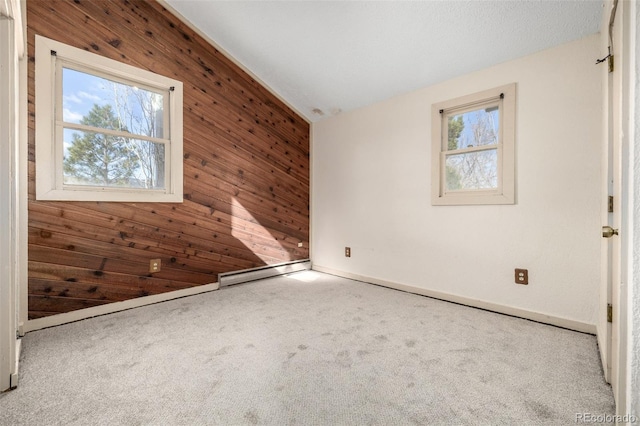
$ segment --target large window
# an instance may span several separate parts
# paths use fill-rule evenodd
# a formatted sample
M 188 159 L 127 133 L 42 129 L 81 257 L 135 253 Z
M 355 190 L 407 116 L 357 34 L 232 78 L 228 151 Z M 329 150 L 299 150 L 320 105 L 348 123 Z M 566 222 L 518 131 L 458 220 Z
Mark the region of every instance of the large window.
M 432 205 L 487 204 L 513 204 L 515 200 L 514 168 L 515 108 L 515 83 L 482 92 L 432 105 Z
M 105 58 L 37 35 L 36 43 L 36 198 L 44 200 L 117 201 L 135 201 L 182 202 L 182 83 L 178 81 Z

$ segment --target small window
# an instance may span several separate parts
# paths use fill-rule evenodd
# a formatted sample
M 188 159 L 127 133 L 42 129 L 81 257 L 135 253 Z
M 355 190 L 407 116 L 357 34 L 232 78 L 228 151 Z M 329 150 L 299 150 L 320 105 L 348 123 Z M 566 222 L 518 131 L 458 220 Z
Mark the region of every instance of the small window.
M 515 203 L 514 160 L 515 116 L 515 83 L 486 91 L 432 105 L 432 205 L 511 204 Z
M 175 202 L 182 202 L 182 83 L 178 81 L 143 70 L 36 35 L 36 198 L 40 200 Z

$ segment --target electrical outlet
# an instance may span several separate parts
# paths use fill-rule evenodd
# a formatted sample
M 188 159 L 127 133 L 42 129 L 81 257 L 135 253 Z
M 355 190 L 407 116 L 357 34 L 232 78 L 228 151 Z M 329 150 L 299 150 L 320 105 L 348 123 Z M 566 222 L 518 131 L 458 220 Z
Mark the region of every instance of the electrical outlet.
M 151 259 L 150 261 L 149 272 L 151 273 L 160 272 L 161 268 L 161 259 Z
M 345 257 L 351 257 L 351 248 L 349 247 L 345 247 Z
M 299 242 L 298 245 L 298 247 L 303 247 L 303 242 Z
M 528 270 L 526 269 L 522 269 L 516 268 L 515 271 L 515 283 L 518 284 L 528 285 Z

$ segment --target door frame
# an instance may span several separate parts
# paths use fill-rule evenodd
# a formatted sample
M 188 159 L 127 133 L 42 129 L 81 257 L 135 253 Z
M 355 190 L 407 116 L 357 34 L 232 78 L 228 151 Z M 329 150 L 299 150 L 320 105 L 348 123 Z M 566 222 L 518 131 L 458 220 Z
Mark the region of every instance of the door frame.
M 633 314 L 634 293 L 639 292 L 637 272 L 634 268 L 634 256 L 639 249 L 632 244 L 639 237 L 633 233 L 638 224 L 633 215 L 638 200 L 634 196 L 634 185 L 640 185 L 640 176 L 634 174 L 634 147 L 636 119 L 634 113 L 637 107 L 636 69 L 638 61 L 636 50 L 637 3 L 619 0 L 613 27 L 613 43 L 609 43 L 609 14 L 614 2 L 609 0 L 606 5 L 601 31 L 604 49 L 611 44 L 614 57 L 614 73 L 608 73 L 607 66 L 603 66 L 606 75 L 603 80 L 603 134 L 604 138 L 603 161 L 603 191 L 614 196 L 614 212 L 608 213 L 603 209 L 602 224 L 618 229 L 620 234 L 603 243 L 603 268 L 598 326 L 598 338 L 606 380 L 611 383 L 616 405 L 616 414 L 620 416 L 635 414 L 631 405 L 638 396 L 634 388 L 634 372 L 631 363 L 635 355 L 633 336 L 639 333 Z M 613 323 L 606 323 L 608 302 L 613 306 Z
M 15 125 L 15 121 L 9 112 L 10 104 L 4 100 L 12 98 L 11 93 L 12 81 L 13 37 L 11 37 L 13 22 L 5 16 L 0 16 L 0 53 L 0 127 L 0 227 L 1 231 L 0 236 L 0 391 L 8 390 L 11 386 L 12 376 L 15 372 L 15 307 L 14 257 L 12 246 L 14 227 L 12 179 L 13 167 L 11 158 L 14 142 L 12 132 Z
M 26 263 L 26 214 L 22 215 L 26 202 L 26 192 L 21 192 L 26 186 L 26 165 L 22 164 L 23 155 L 20 136 L 22 136 L 20 106 L 22 105 L 18 62 L 24 53 L 23 5 L 17 0 L 1 0 L 0 5 L 0 168 L 0 254 L 0 392 L 17 386 L 18 374 L 18 358 L 19 343 L 17 339 L 20 285 L 25 277 Z
M 619 305 L 618 322 L 614 324 L 618 339 L 613 349 L 617 354 L 617 367 L 613 374 L 617 376 L 616 384 L 612 384 L 616 402 L 616 411 L 618 415 L 640 415 L 633 411 L 632 403 L 638 404 L 639 395 L 633 395 L 634 370 L 631 363 L 638 354 L 633 351 L 634 342 L 633 337 L 640 330 L 634 330 L 634 321 L 633 300 L 634 292 L 638 292 L 638 276 L 634 275 L 634 255 L 639 248 L 634 246 L 634 229 L 637 225 L 634 220 L 634 211 L 639 207 L 635 205 L 634 186 L 640 177 L 634 174 L 634 150 L 637 137 L 635 133 L 637 119 L 636 114 L 636 68 L 638 62 L 636 40 L 638 6 L 636 1 L 620 1 L 618 6 L 622 8 L 617 18 L 620 22 L 618 41 L 616 46 L 622 57 L 619 62 L 620 80 L 618 97 L 620 111 L 618 117 L 614 116 L 614 125 L 619 127 L 618 138 L 621 168 L 620 185 L 621 196 L 620 203 L 620 225 L 622 231 L 620 237 L 620 283 L 613 283 L 619 288 L 617 296 L 615 289 L 613 293 Z

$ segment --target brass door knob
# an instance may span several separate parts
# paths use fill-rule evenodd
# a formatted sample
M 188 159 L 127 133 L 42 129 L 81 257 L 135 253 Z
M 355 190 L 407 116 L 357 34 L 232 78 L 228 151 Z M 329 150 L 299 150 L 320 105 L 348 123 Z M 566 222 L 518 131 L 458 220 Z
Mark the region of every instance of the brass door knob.
M 618 230 L 613 228 L 609 226 L 603 226 L 602 229 L 602 236 L 605 238 L 610 238 L 614 235 L 618 235 Z

